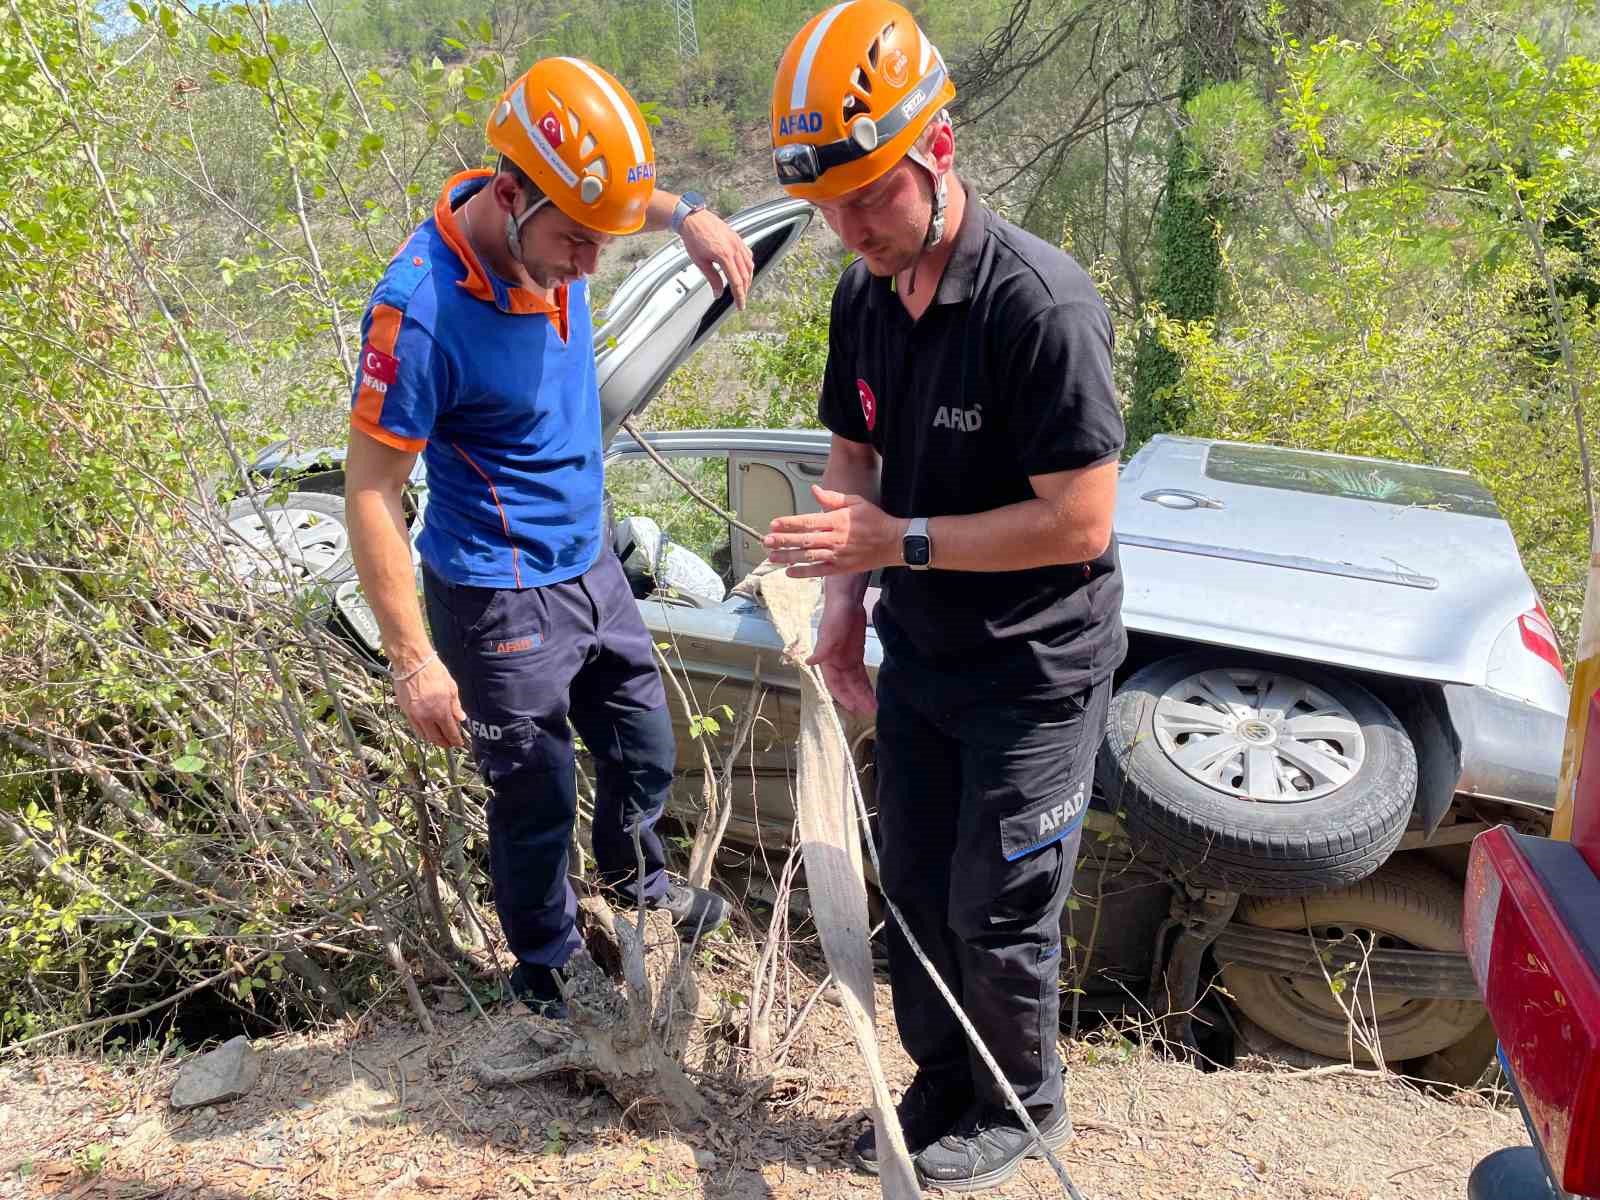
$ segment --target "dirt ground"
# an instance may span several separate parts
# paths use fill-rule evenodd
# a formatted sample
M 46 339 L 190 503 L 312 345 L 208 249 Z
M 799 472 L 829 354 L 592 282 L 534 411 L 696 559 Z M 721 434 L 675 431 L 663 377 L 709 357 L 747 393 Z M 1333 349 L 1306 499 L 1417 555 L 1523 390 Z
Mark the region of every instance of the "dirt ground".
M 261 1040 L 261 1079 L 246 1098 L 219 1108 L 174 1113 L 168 1102 L 177 1062 L 38 1058 L 0 1064 L 0 1196 L 220 1200 L 287 1197 L 461 1200 L 525 1196 L 700 1196 L 749 1200 L 874 1196 L 878 1183 L 852 1169 L 843 1155 L 864 1121 L 865 1083 L 841 1012 L 823 1002 L 804 1026 L 786 1066 L 765 1091 L 727 1097 L 716 1125 L 699 1131 L 661 1129 L 655 1111 L 623 1113 L 604 1095 L 573 1079 L 497 1092 L 477 1085 L 470 1067 L 515 1017 L 437 1013 L 437 1035 L 424 1038 L 401 1012 L 365 1027 Z M 1086 1200 L 1210 1200 L 1257 1197 L 1275 1200 L 1450 1200 L 1463 1196 L 1470 1166 L 1486 1152 L 1525 1139 L 1516 1113 L 1475 1093 L 1428 1096 L 1400 1082 L 1341 1071 L 1294 1071 L 1250 1059 L 1238 1070 L 1203 1072 L 1123 1043 L 1069 1044 L 1069 1088 L 1077 1135 L 1061 1158 Z M 996 1195 L 1014 1197 L 1059 1196 L 1060 1187 L 1044 1162 L 1034 1162 Z M 886 990 L 879 987 L 879 1022 L 892 1084 L 902 1088 L 912 1072 L 893 1035 Z

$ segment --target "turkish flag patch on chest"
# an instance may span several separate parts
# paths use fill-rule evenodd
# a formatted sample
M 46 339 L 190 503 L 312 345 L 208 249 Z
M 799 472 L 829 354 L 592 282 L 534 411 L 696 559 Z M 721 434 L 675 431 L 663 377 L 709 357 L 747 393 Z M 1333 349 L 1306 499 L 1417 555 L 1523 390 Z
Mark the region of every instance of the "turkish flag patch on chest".
M 858 393 L 864 418 L 868 430 L 872 431 L 875 427 L 877 404 L 876 398 L 872 389 L 865 379 L 858 378 L 857 383 Z

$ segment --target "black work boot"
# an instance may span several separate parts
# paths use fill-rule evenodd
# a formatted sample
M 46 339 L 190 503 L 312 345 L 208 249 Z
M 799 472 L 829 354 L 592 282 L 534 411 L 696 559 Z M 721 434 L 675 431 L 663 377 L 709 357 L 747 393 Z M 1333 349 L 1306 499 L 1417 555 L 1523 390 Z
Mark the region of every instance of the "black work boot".
M 724 898 L 708 890 L 693 887 L 671 879 L 666 892 L 661 897 L 647 902 L 647 908 L 663 910 L 669 914 L 682 941 L 693 943 L 702 935 L 722 925 L 728 920 L 729 904 Z
M 567 1020 L 569 1013 L 557 980 L 559 970 L 545 966 L 532 965 L 519 962 L 510 974 L 509 995 L 524 1006 L 529 1014 L 553 1020 Z
M 914 1156 L 925 1147 L 952 1130 L 962 1115 L 971 1106 L 972 1094 L 970 1082 L 966 1080 L 939 1080 L 919 1072 L 896 1106 L 896 1112 L 909 1153 Z M 857 1166 L 875 1176 L 879 1170 L 874 1126 L 870 1126 L 854 1143 L 853 1156 Z
M 1014 1175 L 1025 1159 L 1044 1157 L 1038 1145 L 1009 1110 L 973 1109 L 955 1129 L 921 1151 L 914 1160 L 919 1174 L 925 1184 L 956 1192 L 974 1192 L 996 1187 Z M 1073 1134 L 1068 1108 L 1063 1103 L 1045 1115 L 1033 1117 L 1046 1145 L 1053 1151 L 1065 1144 Z

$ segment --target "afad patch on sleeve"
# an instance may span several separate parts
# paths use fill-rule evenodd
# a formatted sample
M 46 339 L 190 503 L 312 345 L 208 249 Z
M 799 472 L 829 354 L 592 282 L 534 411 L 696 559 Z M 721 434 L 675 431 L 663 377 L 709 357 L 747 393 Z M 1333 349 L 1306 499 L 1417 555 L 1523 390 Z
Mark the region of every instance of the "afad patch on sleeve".
M 398 380 L 399 363 L 393 352 L 396 345 L 401 317 L 400 311 L 388 305 L 379 304 L 373 310 L 366 340 L 361 347 L 355 416 L 372 426 L 381 426 L 384 402 L 390 387 Z
M 388 387 L 397 381 L 399 364 L 397 359 L 390 355 L 374 348 L 367 344 L 362 347 L 362 386 L 371 389 L 381 396 L 386 395 Z

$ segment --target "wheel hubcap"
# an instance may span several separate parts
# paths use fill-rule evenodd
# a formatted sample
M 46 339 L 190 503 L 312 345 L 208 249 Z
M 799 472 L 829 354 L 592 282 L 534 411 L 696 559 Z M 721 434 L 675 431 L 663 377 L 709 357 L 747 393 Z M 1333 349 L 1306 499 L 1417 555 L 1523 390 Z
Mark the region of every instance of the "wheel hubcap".
M 228 523 L 232 535 L 227 548 L 230 565 L 238 578 L 250 582 L 267 582 L 284 586 L 302 586 L 323 577 L 343 561 L 349 550 L 348 534 L 343 524 L 325 513 L 303 508 L 263 508 L 262 514 L 246 513 Z
M 1157 742 L 1170 761 L 1190 779 L 1230 796 L 1265 803 L 1296 802 L 1318 798 L 1342 787 L 1362 768 L 1365 747 L 1358 721 L 1344 705 L 1324 691 L 1290 675 L 1253 668 L 1220 668 L 1194 674 L 1169 688 L 1158 701 L 1153 721 Z

